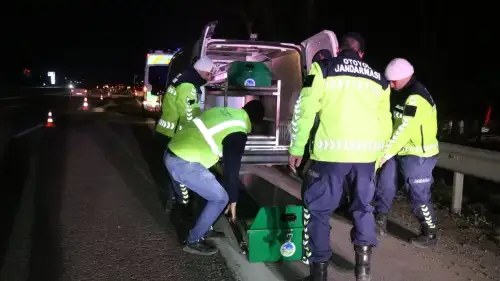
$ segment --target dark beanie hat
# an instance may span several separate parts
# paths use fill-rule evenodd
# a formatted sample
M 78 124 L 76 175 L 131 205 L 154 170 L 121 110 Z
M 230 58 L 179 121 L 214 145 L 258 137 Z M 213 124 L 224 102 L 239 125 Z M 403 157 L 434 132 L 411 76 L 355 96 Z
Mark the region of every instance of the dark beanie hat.
M 365 42 L 363 38 L 359 33 L 353 32 L 349 32 L 342 37 L 341 44 L 343 45 L 344 42 L 348 39 L 353 39 L 359 42 L 361 52 L 365 52 Z

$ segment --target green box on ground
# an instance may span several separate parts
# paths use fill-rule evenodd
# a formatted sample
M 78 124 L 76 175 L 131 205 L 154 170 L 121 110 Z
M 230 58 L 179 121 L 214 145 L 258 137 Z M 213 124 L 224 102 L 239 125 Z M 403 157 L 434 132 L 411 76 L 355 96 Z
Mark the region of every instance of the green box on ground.
M 256 216 L 253 220 L 247 220 L 243 222 L 248 236 L 248 260 L 251 262 L 267 262 L 290 261 L 301 260 L 303 251 L 303 207 L 301 206 L 289 205 L 291 206 L 267 207 L 260 208 Z

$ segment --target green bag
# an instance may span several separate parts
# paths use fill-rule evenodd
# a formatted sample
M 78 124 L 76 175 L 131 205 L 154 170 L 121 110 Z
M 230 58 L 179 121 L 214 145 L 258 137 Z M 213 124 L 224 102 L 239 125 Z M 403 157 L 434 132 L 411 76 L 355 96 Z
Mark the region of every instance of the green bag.
M 260 62 L 242 62 L 238 61 L 230 63 L 227 73 L 229 85 L 235 86 L 256 87 L 270 87 L 272 82 L 272 72 L 264 63 Z

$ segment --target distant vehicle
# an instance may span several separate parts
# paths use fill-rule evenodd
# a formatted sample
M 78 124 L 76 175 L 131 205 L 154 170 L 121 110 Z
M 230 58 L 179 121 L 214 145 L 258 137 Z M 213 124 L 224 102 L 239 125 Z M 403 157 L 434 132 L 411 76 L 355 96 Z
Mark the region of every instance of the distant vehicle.
M 96 87 L 94 88 L 89 90 L 87 96 L 91 98 L 99 98 L 100 96 L 105 97 L 107 97 L 109 92 L 109 90 L 105 88 Z
M 75 88 L 71 89 L 71 96 L 78 96 L 87 97 L 88 95 L 88 90 L 83 88 Z
M 144 96 L 146 91 L 145 86 L 141 85 L 134 85 L 133 91 L 133 95 L 137 97 L 142 97 Z
M 111 89 L 109 85 L 105 85 L 101 87 L 100 86 L 99 91 L 100 95 L 102 95 L 104 97 L 110 97 L 112 93 L 112 87 Z

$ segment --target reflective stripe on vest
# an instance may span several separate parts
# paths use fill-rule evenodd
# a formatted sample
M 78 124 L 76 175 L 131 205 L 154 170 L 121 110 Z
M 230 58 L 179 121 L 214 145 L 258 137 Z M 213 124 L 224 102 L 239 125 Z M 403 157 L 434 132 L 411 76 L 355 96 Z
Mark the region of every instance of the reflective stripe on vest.
M 368 141 L 362 141 L 340 140 L 336 140 L 330 139 L 324 140 L 320 139 L 315 141 L 315 150 L 332 150 L 353 151 L 374 152 L 378 152 L 383 150 L 385 144 L 384 142 Z
M 247 129 L 245 122 L 238 120 L 232 120 L 223 122 L 216 125 L 209 129 L 205 125 L 199 118 L 194 118 L 193 122 L 197 127 L 210 147 L 213 153 L 221 157 L 223 156 L 216 143 L 213 137 L 216 134 L 222 131 L 231 127 L 241 127 Z
M 165 121 L 162 119 L 160 119 L 158 123 L 158 125 L 167 129 L 171 129 L 171 130 L 175 129 L 175 123 L 167 121 Z
M 190 98 L 186 98 L 186 118 L 188 121 L 192 121 L 193 117 L 193 108 L 191 104 L 190 106 Z M 196 96 L 196 91 L 195 94 Z

